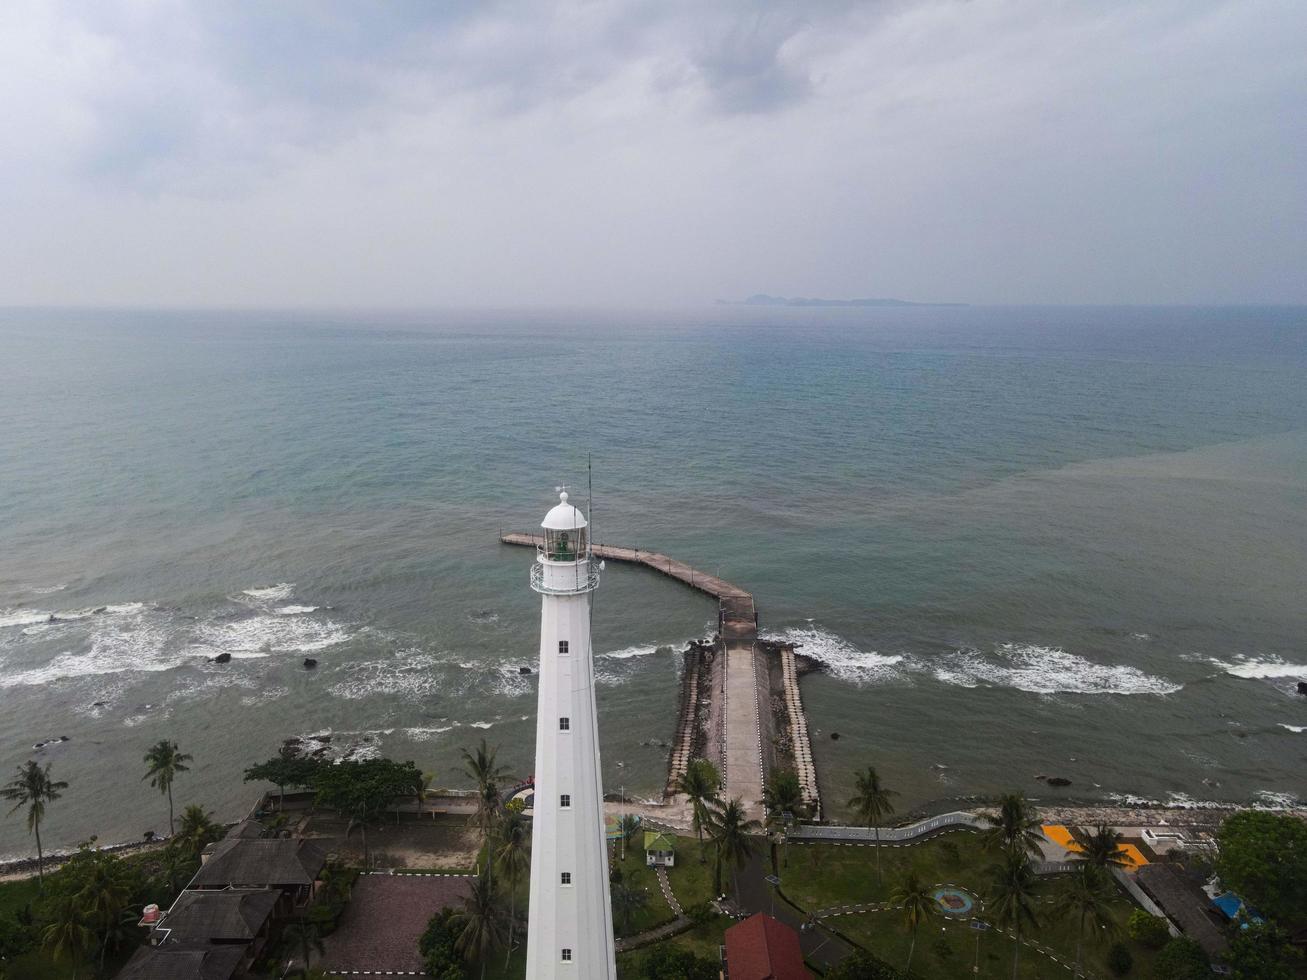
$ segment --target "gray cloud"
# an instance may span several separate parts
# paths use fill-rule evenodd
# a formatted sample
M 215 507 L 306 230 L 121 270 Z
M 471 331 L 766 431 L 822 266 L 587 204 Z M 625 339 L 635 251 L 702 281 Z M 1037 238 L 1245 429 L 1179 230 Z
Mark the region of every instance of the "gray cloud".
M 0 8 L 0 209 L 10 226 L 0 245 L 0 302 L 339 303 L 697 302 L 756 291 L 835 295 L 887 294 L 978 301 L 1304 301 L 1307 100 L 1306 7 L 1288 0 L 1161 0 L 1084 5 L 1043 0 L 880 2 L 450 2 L 223 4 L 113 0 L 93 5 L 15 0 Z

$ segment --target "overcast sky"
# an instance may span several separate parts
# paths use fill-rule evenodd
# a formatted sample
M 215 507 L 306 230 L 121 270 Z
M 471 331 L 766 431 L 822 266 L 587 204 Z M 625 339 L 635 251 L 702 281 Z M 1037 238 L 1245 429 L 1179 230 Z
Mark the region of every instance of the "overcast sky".
M 917 2 L 437 2 L 155 2 L 7 0 L 0 5 L 0 304 L 351 306 L 694 304 L 759 292 L 832 297 L 879 296 L 986 303 L 1307 302 L 1307 4 L 1300 0 L 1083 0 L 921 0 Z

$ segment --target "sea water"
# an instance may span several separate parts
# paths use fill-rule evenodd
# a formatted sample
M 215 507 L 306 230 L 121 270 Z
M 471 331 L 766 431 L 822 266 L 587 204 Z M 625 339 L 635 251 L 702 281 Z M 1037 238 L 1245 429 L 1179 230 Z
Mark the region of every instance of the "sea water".
M 715 308 L 674 312 L 266 313 L 262 312 L 0 311 L 0 775 L 34 758 L 71 786 L 48 811 L 42 839 L 52 848 L 164 830 L 167 804 L 142 780 L 145 749 L 167 737 L 195 757 L 175 796 L 234 819 L 254 795 L 241 773 L 291 736 L 314 737 L 332 756 L 413 758 L 441 786 L 464 786 L 458 752 L 484 736 L 519 775 L 531 774 L 534 701 L 538 598 L 527 586 L 531 553 L 497 544 L 500 530 L 533 528 L 565 483 L 582 499 L 592 459 L 596 539 L 663 551 L 754 592 L 764 634 L 791 640 L 826 669 L 802 684 L 828 811 L 839 814 L 857 768 L 874 764 L 905 807 L 1012 788 L 1046 799 L 1290 802 L 1307 799 L 1307 700 L 1293 690 L 1307 670 L 1307 321 L 1302 309 L 972 308 L 812 309 Z M 609 564 L 596 597 L 593 625 L 606 788 L 651 797 L 661 789 L 678 696 L 679 649 L 714 629 L 716 608 L 708 599 L 646 571 Z M 0 856 L 31 851 L 21 820 L 0 820 Z M 1070 788 L 1051 791 L 1038 775 L 1070 778 Z

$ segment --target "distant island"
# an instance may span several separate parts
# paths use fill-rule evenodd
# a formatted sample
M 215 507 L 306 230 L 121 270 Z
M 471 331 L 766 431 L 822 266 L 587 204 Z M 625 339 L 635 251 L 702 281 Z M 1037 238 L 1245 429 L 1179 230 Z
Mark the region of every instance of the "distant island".
M 959 307 L 969 305 L 962 303 L 928 303 L 908 301 L 892 298 L 865 298 L 835 299 L 800 297 L 783 297 L 764 294 L 755 294 L 743 300 L 717 300 L 718 304 L 727 305 L 810 307 L 896 307 L 937 306 Z

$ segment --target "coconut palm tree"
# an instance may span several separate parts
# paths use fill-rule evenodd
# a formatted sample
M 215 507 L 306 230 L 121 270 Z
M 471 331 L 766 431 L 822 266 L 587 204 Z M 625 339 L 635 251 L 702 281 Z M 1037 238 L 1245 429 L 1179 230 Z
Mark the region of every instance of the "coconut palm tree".
M 497 832 L 497 843 L 493 856 L 507 885 L 510 898 L 506 968 L 512 952 L 514 927 L 516 923 L 515 904 L 517 887 L 523 875 L 530 872 L 530 824 L 520 811 L 510 809 L 505 811 Z
M 174 826 L 172 784 L 177 774 L 188 770 L 187 762 L 192 761 L 192 756 L 181 753 L 178 743 L 164 739 L 160 741 L 149 749 L 144 758 L 148 770 L 142 781 L 149 779 L 151 787 L 156 787 L 168 797 L 170 836 L 174 834 Z
M 626 847 L 640 828 L 641 822 L 639 817 L 633 814 L 625 814 L 619 818 L 619 828 L 621 833 L 622 847 L 622 860 L 625 861 L 626 851 Z
M 9 815 L 27 806 L 26 820 L 27 828 L 35 837 L 38 854 L 39 887 L 43 890 L 44 885 L 43 868 L 43 854 L 40 833 L 40 824 L 45 814 L 46 804 L 59 798 L 62 790 L 68 788 L 68 783 L 50 779 L 50 763 L 43 767 L 30 759 L 25 765 L 19 766 L 17 777 L 0 790 L 0 796 L 15 803 Z
M 722 894 L 722 871 L 724 863 L 730 865 L 732 871 L 737 870 L 753 853 L 755 842 L 750 835 L 762 829 L 759 821 L 748 819 L 739 797 L 714 807 L 710 812 L 708 828 L 710 843 L 714 853 L 714 885 L 716 894 Z
M 875 850 L 877 862 L 877 875 L 881 874 L 879 829 L 884 817 L 893 813 L 894 809 L 891 799 L 899 794 L 884 786 L 875 767 L 869 766 L 856 777 L 856 795 L 848 801 L 848 806 L 853 809 L 862 822 L 875 829 Z
M 1106 824 L 1099 824 L 1094 830 L 1084 836 L 1081 851 L 1072 855 L 1072 861 L 1083 862 L 1101 869 L 1107 869 L 1113 867 L 1126 867 L 1131 863 L 1119 848 L 1122 841 L 1122 835 Z
M 321 939 L 317 925 L 305 919 L 298 919 L 289 923 L 285 928 L 283 934 L 287 941 L 294 945 L 298 945 L 302 956 L 301 979 L 305 980 L 309 977 L 311 956 L 314 952 L 322 956 L 325 952 L 325 947 Z
M 474 752 L 462 751 L 463 767 L 465 772 L 476 784 L 477 810 L 472 821 L 478 828 L 485 842 L 489 843 L 502 802 L 499 786 L 501 782 L 510 778 L 508 768 L 497 763 L 497 747 L 489 748 L 483 736 Z
M 48 923 L 41 931 L 42 946 L 50 952 L 54 959 L 72 961 L 72 979 L 76 980 L 82 961 L 90 951 L 94 943 L 94 935 L 86 920 L 85 911 L 76 895 L 65 895 L 58 900 Z
M 986 812 L 982 815 L 989 828 L 984 833 L 985 844 L 993 849 L 1024 853 L 1037 857 L 1042 855 L 1041 843 L 1044 839 L 1038 817 L 1021 793 L 1009 793 L 1000 797 L 997 811 L 993 813 Z
M 903 909 L 906 921 L 911 933 L 911 941 L 908 959 L 904 971 L 905 975 L 909 975 L 919 926 L 938 908 L 932 891 L 914 867 L 907 872 L 890 898 L 890 903 Z
M 616 918 L 625 930 L 629 931 L 634 917 L 649 904 L 648 894 L 644 891 L 635 889 L 629 885 L 619 871 L 610 882 L 610 893 Z
M 1001 863 L 991 866 L 989 872 L 991 880 L 990 911 L 1000 923 L 1012 927 L 1014 935 L 1013 979 L 1017 979 L 1022 924 L 1037 927 L 1037 920 L 1033 910 L 1035 879 L 1034 871 L 1023 848 L 1005 851 Z
M 1082 946 L 1085 936 L 1101 937 L 1114 935 L 1118 928 L 1110 910 L 1111 892 L 1106 872 L 1099 866 L 1085 860 L 1078 864 L 1065 889 L 1057 897 L 1053 906 L 1053 914 L 1075 920 L 1077 929 L 1075 976 L 1082 976 Z
M 460 929 L 455 944 L 455 949 L 469 961 L 479 960 L 481 965 L 481 978 L 484 980 L 486 965 L 490 953 L 504 941 L 503 912 L 499 897 L 488 875 L 482 873 L 473 883 L 470 892 L 463 899 L 462 906 L 452 917 L 453 923 Z
M 764 790 L 763 802 L 768 812 L 768 821 L 780 820 L 785 812 L 791 813 L 796 819 L 802 819 L 807 816 L 808 807 L 803 797 L 802 790 L 797 774 L 791 770 L 782 770 L 773 774 Z
M 703 850 L 704 832 L 710 821 L 710 810 L 719 798 L 720 776 L 715 766 L 708 759 L 693 759 L 687 766 L 686 771 L 677 779 L 676 792 L 685 795 L 692 808 L 692 825 L 698 837 L 700 845 L 700 861 L 706 860 Z
M 208 844 L 220 839 L 224 832 L 223 827 L 212 820 L 212 813 L 206 813 L 200 805 L 192 804 L 187 806 L 183 812 L 177 836 L 185 852 L 193 857 L 199 855 Z

